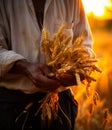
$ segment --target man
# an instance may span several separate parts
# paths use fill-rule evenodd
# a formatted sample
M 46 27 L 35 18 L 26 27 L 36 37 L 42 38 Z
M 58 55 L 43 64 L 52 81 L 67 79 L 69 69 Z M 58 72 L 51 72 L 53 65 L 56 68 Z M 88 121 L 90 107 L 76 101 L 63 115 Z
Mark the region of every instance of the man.
M 66 29 L 67 32 L 73 35 L 75 39 L 81 32 L 85 30 L 87 31 L 87 35 L 83 44 L 90 50 L 92 41 L 91 34 L 84 11 L 81 0 L 43 0 L 39 1 L 35 0 L 21 0 L 23 1 L 15 0 L 1 0 L 0 3 L 0 130 L 20 130 L 22 129 L 27 130 L 31 129 L 35 130 L 40 129 L 53 130 L 74 130 L 75 119 L 77 114 L 77 104 L 72 95 L 70 90 L 66 90 L 66 86 L 75 84 L 74 78 L 70 75 L 59 75 L 58 80 L 55 75 L 45 63 L 45 59 L 43 55 L 40 50 L 41 40 L 41 30 L 43 26 L 49 30 L 50 34 L 54 34 L 61 25 L 65 22 L 69 24 L 69 28 Z M 59 103 L 62 109 L 67 116 L 67 119 L 59 109 L 59 119 L 53 121 L 50 126 L 43 126 L 40 118 L 41 112 L 35 117 L 34 115 L 41 103 L 39 101 L 45 97 L 46 93 L 54 90 L 60 87 L 60 86 L 64 86 L 59 94 Z M 31 109 L 26 113 L 21 115 L 21 113 L 24 109 L 28 103 L 33 102 Z

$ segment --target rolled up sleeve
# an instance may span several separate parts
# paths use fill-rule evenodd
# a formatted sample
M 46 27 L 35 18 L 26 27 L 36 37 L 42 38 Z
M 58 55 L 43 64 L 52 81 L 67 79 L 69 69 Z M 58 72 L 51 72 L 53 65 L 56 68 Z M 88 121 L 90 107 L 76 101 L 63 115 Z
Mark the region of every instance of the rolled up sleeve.
M 8 43 L 5 41 L 7 41 L 6 38 L 8 36 L 6 36 L 4 24 L 3 19 L 0 11 L 0 77 L 4 76 L 11 68 L 16 61 L 19 60 L 24 59 L 24 57 L 22 55 L 18 54 L 12 50 L 9 50 Z
M 24 59 L 25 58 L 20 55 L 12 51 L 8 51 L 4 49 L 0 49 L 0 77 L 4 76 L 5 74 L 6 73 L 11 69 L 14 63 L 18 60 Z

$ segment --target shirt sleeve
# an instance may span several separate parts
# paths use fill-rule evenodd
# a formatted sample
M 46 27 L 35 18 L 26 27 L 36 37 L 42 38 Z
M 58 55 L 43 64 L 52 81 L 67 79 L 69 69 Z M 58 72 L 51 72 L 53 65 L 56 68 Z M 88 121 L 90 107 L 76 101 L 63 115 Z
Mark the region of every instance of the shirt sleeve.
M 77 0 L 77 2 L 75 7 L 74 20 L 73 18 L 74 26 L 73 30 L 74 34 L 74 38 L 75 38 L 81 34 L 82 32 L 86 32 L 85 38 L 84 39 L 83 44 L 87 49 L 89 52 L 90 53 L 94 56 L 95 55 L 92 49 L 93 38 L 92 35 L 91 30 L 89 25 L 88 20 L 86 16 L 82 1 L 83 0 Z
M 9 49 L 8 45 L 6 41 L 7 41 L 6 38 L 8 36 L 6 36 L 4 24 L 1 12 L 0 13 L 0 77 L 4 76 L 12 67 L 14 63 L 18 60 L 25 59 L 22 55 L 18 54 L 12 50 L 9 50 Z

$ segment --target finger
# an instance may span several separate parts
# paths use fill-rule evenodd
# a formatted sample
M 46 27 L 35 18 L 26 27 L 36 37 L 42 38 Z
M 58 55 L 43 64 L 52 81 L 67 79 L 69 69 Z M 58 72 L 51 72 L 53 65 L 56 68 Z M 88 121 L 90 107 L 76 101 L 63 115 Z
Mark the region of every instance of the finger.
M 60 81 L 61 85 L 65 86 L 69 86 L 76 85 L 76 80 L 75 76 L 70 74 L 63 73 L 61 74 L 57 74 L 56 76 L 59 81 Z
M 53 74 L 51 67 L 49 67 L 46 65 L 45 64 L 42 70 L 43 74 L 49 78 L 54 79 L 56 79 L 56 76 L 54 72 Z
M 42 88 L 46 90 L 53 90 L 59 87 L 60 85 L 60 83 L 56 80 L 54 80 L 50 79 L 43 75 L 40 75 L 38 78 L 38 82 L 40 82 L 36 84 L 39 84 L 41 87 Z
M 41 69 L 41 71 L 42 71 L 45 76 L 46 74 L 46 76 L 51 74 L 52 76 L 53 71 L 52 73 L 51 68 L 46 65 L 43 65 Z
M 63 79 L 66 80 L 64 79 L 69 80 L 74 79 L 74 76 L 70 74 L 63 73 L 61 74 L 57 74 L 56 77 L 58 79 Z

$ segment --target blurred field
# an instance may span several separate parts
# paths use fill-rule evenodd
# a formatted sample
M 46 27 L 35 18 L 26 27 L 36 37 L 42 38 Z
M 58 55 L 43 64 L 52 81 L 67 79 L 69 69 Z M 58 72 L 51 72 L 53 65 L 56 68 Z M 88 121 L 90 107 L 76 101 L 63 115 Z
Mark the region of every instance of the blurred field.
M 97 74 L 97 73 L 93 75 L 97 80 L 97 82 L 91 84 L 90 91 L 90 97 L 87 97 L 86 95 L 86 91 L 85 87 L 81 85 L 76 87 L 73 89 L 75 97 L 79 104 L 79 110 L 77 119 L 76 124 L 76 130 L 112 130 L 112 20 L 108 21 L 97 21 L 92 19 L 89 20 L 92 31 L 94 40 L 93 48 L 99 60 L 98 62 L 98 66 L 102 69 L 102 73 L 101 74 Z M 98 96 L 97 94 L 98 92 Z

